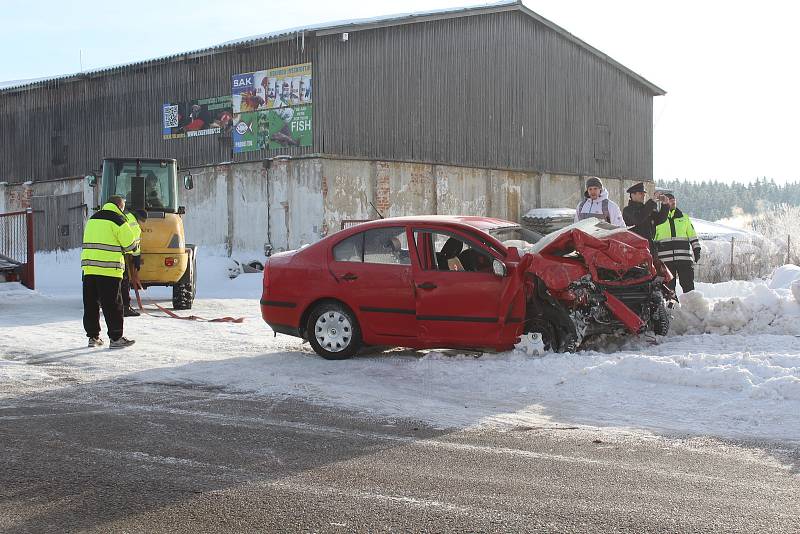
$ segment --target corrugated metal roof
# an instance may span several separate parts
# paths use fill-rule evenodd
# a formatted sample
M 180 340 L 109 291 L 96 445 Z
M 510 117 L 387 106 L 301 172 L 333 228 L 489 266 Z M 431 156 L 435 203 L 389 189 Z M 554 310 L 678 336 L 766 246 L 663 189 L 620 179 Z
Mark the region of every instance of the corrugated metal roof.
M 651 90 L 654 95 L 664 95 L 665 91 L 552 22 L 537 14 L 523 5 L 521 0 L 502 0 L 497 2 L 474 5 L 470 6 L 382 16 L 370 18 L 337 21 L 286 29 L 224 42 L 214 46 L 198 50 L 173 54 L 156 58 L 46 78 L 0 82 L 0 93 L 17 91 L 58 80 L 68 81 L 97 76 L 128 68 L 146 66 L 213 54 L 223 50 L 245 46 L 253 46 L 268 42 L 281 41 L 293 38 L 304 38 L 306 33 L 324 36 L 341 32 L 349 32 L 449 18 L 478 15 L 496 12 L 517 10 L 531 17 L 586 50 L 619 69 Z

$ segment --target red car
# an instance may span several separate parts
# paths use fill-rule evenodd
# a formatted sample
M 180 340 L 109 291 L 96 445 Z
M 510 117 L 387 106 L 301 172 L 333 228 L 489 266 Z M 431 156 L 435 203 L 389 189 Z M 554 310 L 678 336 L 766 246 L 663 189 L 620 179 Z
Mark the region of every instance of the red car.
M 419 348 L 464 348 L 508 350 L 527 332 L 541 332 L 546 346 L 556 351 L 575 351 L 591 334 L 641 333 L 648 329 L 664 336 L 669 326 L 662 290 L 664 279 L 656 274 L 646 239 L 593 218 L 543 237 L 514 223 L 493 218 L 462 216 L 422 216 L 393 218 L 367 222 L 341 231 L 303 249 L 272 255 L 264 270 L 262 316 L 274 331 L 307 339 L 318 354 L 328 359 L 347 359 L 365 345 Z

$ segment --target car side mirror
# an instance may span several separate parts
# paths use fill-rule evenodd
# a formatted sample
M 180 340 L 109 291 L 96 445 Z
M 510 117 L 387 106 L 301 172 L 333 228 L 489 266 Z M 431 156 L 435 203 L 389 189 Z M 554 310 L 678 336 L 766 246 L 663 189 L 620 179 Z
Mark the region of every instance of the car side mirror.
M 494 274 L 499 277 L 506 277 L 507 271 L 505 264 L 499 260 L 494 259 L 492 265 Z
M 97 183 L 97 177 L 93 175 L 87 175 L 85 178 L 89 186 L 93 188 L 96 187 Z
M 518 262 L 520 261 L 520 257 L 519 252 L 517 247 L 508 247 L 507 252 L 508 250 L 507 256 L 508 260 L 514 262 Z
M 189 190 L 193 189 L 193 177 L 190 172 L 189 174 L 184 175 L 184 185 L 185 189 Z
M 186 209 L 185 206 L 179 206 L 177 210 L 178 215 L 182 215 L 186 213 Z

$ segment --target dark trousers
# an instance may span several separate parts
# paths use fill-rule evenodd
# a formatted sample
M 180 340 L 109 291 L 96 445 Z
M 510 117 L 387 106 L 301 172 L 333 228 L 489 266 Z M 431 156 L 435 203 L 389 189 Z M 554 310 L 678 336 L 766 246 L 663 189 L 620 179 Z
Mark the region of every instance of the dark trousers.
M 679 278 L 681 287 L 684 293 L 687 293 L 694 290 L 694 272 L 693 263 L 689 261 L 680 261 L 678 262 L 665 262 L 665 264 L 670 270 L 674 277 L 667 285 L 674 293 Z
M 113 341 L 123 336 L 123 311 L 120 290 L 121 279 L 117 278 L 98 275 L 83 275 L 83 298 L 84 310 L 83 323 L 88 338 L 98 337 L 100 333 L 100 325 L 99 318 L 101 307 L 108 331 L 109 338 Z
M 126 266 L 120 286 L 121 297 L 122 299 L 123 310 L 127 309 L 131 307 L 131 303 L 130 288 L 131 288 L 128 267 L 126 261 Z

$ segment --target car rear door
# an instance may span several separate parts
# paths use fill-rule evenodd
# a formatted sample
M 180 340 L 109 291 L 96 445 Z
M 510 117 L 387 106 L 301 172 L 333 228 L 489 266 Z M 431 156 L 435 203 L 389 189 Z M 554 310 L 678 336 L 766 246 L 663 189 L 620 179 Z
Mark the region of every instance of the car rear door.
M 428 343 L 440 343 L 447 346 L 478 347 L 496 345 L 500 336 L 501 320 L 505 313 L 500 307 L 508 277 L 496 276 L 492 270 L 492 262 L 495 258 L 484 246 L 465 234 L 451 230 L 418 227 L 413 229 L 413 237 L 418 259 L 413 266 L 417 326 L 420 339 Z
M 332 273 L 337 280 L 342 299 L 352 305 L 360 320 L 362 331 L 376 335 L 389 336 L 416 337 L 416 331 L 414 289 L 406 226 L 393 226 L 372 229 L 357 233 L 333 246 L 330 267 Z

